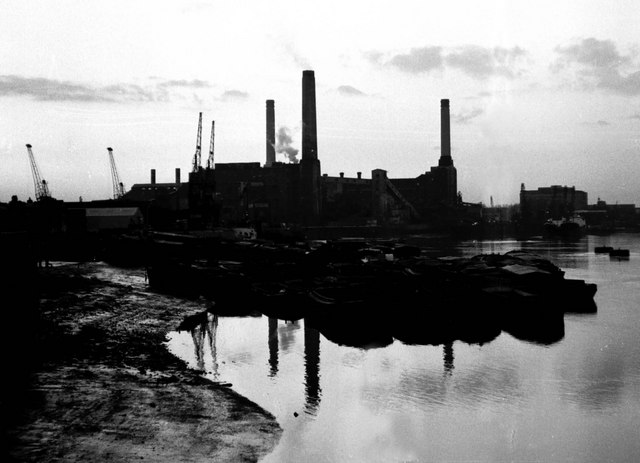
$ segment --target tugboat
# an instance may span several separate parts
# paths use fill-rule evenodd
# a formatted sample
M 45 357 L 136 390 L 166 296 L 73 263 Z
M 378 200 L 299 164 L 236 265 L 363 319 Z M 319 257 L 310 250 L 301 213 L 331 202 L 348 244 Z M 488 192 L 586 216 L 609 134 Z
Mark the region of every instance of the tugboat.
M 574 214 L 574 215 L 560 219 L 549 219 L 543 224 L 544 233 L 549 236 L 557 236 L 568 237 L 579 236 L 583 234 L 586 228 L 586 222 L 580 215 Z

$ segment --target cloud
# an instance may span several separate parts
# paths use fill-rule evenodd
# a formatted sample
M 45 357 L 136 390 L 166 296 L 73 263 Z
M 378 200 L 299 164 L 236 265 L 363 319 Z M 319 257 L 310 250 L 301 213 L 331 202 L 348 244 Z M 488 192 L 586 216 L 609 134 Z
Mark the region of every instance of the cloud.
M 626 62 L 629 58 L 619 54 L 614 43 L 609 40 L 601 41 L 594 38 L 582 39 L 580 43 L 564 47 L 560 46 L 556 47 L 555 51 L 560 55 L 557 65 L 566 65 L 575 62 L 580 64 L 597 68 L 610 67 L 615 67 Z
M 469 123 L 473 119 L 483 114 L 484 110 L 480 108 L 475 108 L 465 113 L 458 114 L 453 116 L 456 123 L 465 124 Z
M 493 97 L 493 93 L 488 91 L 481 91 L 474 95 L 467 96 L 463 97 L 463 99 L 468 100 L 480 100 Z
M 488 48 L 472 45 L 446 49 L 439 46 L 428 46 L 411 49 L 409 53 L 393 55 L 384 61 L 384 54 L 378 51 L 370 51 L 365 54 L 366 59 L 373 63 L 386 67 L 392 67 L 407 73 L 416 74 L 434 71 L 438 71 L 448 68 L 458 70 L 474 78 L 481 80 L 494 76 L 502 76 L 515 79 L 521 72 L 517 67 L 520 60 L 527 54 L 525 50 L 519 47 L 507 48 L 498 47 Z
M 196 79 L 191 80 L 169 80 L 159 83 L 158 86 L 165 87 L 171 87 L 192 88 L 209 88 L 212 86 L 208 82 Z
M 120 83 L 104 86 L 94 86 L 82 83 L 35 77 L 27 77 L 12 75 L 0 76 L 0 96 L 19 96 L 30 97 L 40 101 L 110 102 L 165 102 L 170 100 L 175 94 L 171 92 L 171 88 L 181 88 L 202 89 L 210 86 L 207 82 L 198 80 L 167 80 L 145 86 L 134 84 Z
M 640 119 L 640 113 L 635 113 L 637 114 L 634 114 L 628 117 L 631 119 Z
M 136 85 L 128 84 L 118 84 L 100 88 L 100 93 L 101 92 L 108 96 L 110 101 L 134 101 L 138 102 L 169 101 L 169 94 L 164 90 L 156 91 Z
M 414 48 L 407 54 L 399 54 L 392 57 L 387 63 L 405 72 L 414 73 L 419 73 L 442 69 L 443 65 L 442 48 L 436 46 L 432 47 Z
M 466 46 L 457 49 L 445 57 L 446 64 L 452 68 L 456 68 L 473 77 L 482 80 L 495 75 L 511 78 L 516 77 L 518 73 L 516 70 L 518 60 L 527 54 L 522 48 L 516 47 L 509 49 L 498 47 L 492 49 L 475 46 Z
M 599 89 L 625 95 L 640 95 L 640 71 L 634 70 L 638 67 L 634 62 L 632 54 L 626 55 L 619 52 L 615 43 L 610 40 L 600 40 L 593 38 L 587 38 L 571 45 L 556 47 L 555 52 L 559 55 L 556 61 L 552 64 L 551 69 L 558 74 L 574 70 L 576 71 L 575 80 L 584 88 L 590 90 Z
M 226 101 L 243 100 L 248 98 L 249 94 L 246 92 L 233 89 L 235 90 L 228 90 L 223 93 L 220 97 L 219 99 L 222 101 Z
M 606 127 L 611 125 L 612 124 L 605 120 L 599 120 L 595 122 L 588 122 L 590 121 L 583 122 L 580 124 L 584 126 L 597 127 Z
M 86 102 L 97 101 L 113 101 L 113 97 L 109 95 L 108 91 L 102 92 L 98 89 L 86 85 L 49 79 L 43 78 L 29 78 L 12 75 L 0 76 L 0 96 L 28 96 L 43 101 L 82 101 Z
M 351 86 L 345 85 L 337 87 L 337 91 L 341 94 L 347 96 L 366 96 L 366 93 L 363 92 Z
M 300 54 L 295 45 L 291 42 L 286 42 L 281 44 L 285 52 L 293 61 L 297 66 L 303 69 L 312 69 L 313 67 L 308 59 Z

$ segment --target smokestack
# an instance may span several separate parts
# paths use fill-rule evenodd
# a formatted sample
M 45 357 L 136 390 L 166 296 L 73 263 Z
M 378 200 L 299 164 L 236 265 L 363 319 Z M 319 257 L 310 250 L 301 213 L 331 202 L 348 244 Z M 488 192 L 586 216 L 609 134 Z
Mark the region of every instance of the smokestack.
M 449 103 L 449 99 L 441 99 L 441 156 L 439 160 L 439 166 L 443 167 L 446 166 L 452 166 L 453 162 L 451 156 L 450 133 L 450 124 Z
M 266 100 L 266 166 L 271 166 L 275 161 L 275 144 L 276 140 L 275 133 L 275 125 L 274 104 L 274 100 Z
M 154 185 L 156 184 L 156 169 L 151 169 L 151 184 Z
M 180 184 L 181 182 L 181 173 L 180 168 L 176 168 L 175 171 L 175 182 L 176 184 Z
M 310 225 L 318 223 L 320 219 L 320 162 L 318 158 L 317 145 L 316 103 L 314 70 L 304 70 L 302 81 L 302 153 L 300 165 L 301 181 L 301 187 L 300 210 L 303 223 Z
M 303 71 L 302 90 L 302 159 L 317 159 L 317 139 L 316 110 L 315 81 L 314 71 L 310 70 Z

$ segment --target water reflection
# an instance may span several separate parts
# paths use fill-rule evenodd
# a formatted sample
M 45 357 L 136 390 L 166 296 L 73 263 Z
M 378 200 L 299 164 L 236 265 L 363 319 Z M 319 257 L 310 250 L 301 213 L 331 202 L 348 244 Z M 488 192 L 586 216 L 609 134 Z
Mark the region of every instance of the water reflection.
M 199 371 L 206 372 L 205 357 L 205 344 L 208 339 L 208 345 L 211 356 L 211 373 L 216 380 L 219 375 L 218 371 L 219 367 L 217 356 L 217 344 L 216 340 L 218 324 L 218 315 L 205 311 L 186 318 L 178 328 L 178 331 L 189 331 L 192 337 L 196 362 L 196 366 Z
M 316 330 L 310 327 L 305 323 L 304 332 L 304 348 L 305 370 L 305 411 L 311 414 L 315 414 L 320 402 L 321 393 L 319 368 L 320 358 L 320 333 Z
M 459 256 L 526 248 L 548 258 L 567 271 L 567 276 L 598 283 L 598 308 L 585 309 L 590 315 L 547 314 L 538 317 L 522 315 L 522 307 L 511 307 L 518 317 L 481 328 L 469 320 L 465 332 L 456 327 L 455 336 L 444 336 L 447 330 L 428 317 L 428 307 L 411 317 L 401 318 L 397 305 L 389 308 L 374 324 L 390 332 L 396 323 L 406 331 L 403 342 L 396 339 L 380 348 L 371 348 L 362 332 L 368 321 L 338 319 L 339 328 L 316 326 L 304 319 L 294 323 L 265 318 L 220 318 L 210 337 L 204 329 L 176 338 L 190 364 L 197 368 L 199 352 L 204 351 L 204 365 L 209 369 L 208 344 L 215 352 L 216 338 L 221 377 L 242 394 L 274 414 L 284 431 L 278 447 L 264 462 L 327 461 L 640 461 L 640 445 L 636 437 L 640 399 L 640 345 L 637 334 L 640 329 L 640 261 L 634 253 L 629 261 L 618 262 L 589 251 L 595 242 L 531 242 L 458 243 L 453 249 Z M 605 243 L 636 250 L 640 245 L 638 237 L 632 237 Z M 199 317 L 198 325 L 212 321 Z
M 367 349 L 384 347 L 390 345 L 393 341 L 388 318 L 383 313 L 372 308 L 368 313 L 365 309 L 352 312 L 348 309 L 315 313 L 305 318 L 305 325 L 308 324 L 319 331 L 325 338 L 338 345 Z
M 300 320 L 291 321 L 289 320 L 284 320 L 280 319 L 284 322 L 278 324 L 279 342 L 280 350 L 284 353 L 288 352 L 295 343 L 296 337 L 296 333 L 300 328 Z
M 443 350 L 444 370 L 445 376 L 451 376 L 453 372 L 454 366 L 454 359 L 453 344 L 454 343 L 450 342 L 443 345 Z
M 311 415 L 315 414 L 320 403 L 321 392 L 320 381 L 320 333 L 315 329 L 305 324 L 304 331 L 304 380 L 305 402 L 305 411 Z M 275 378 L 278 372 L 279 356 L 280 348 L 285 354 L 295 343 L 295 332 L 300 329 L 299 321 L 290 322 L 269 317 L 268 324 L 269 377 Z M 198 342 L 194 336 L 194 345 Z M 281 343 L 278 342 L 281 334 Z M 198 356 L 198 365 L 200 361 Z
M 564 338 L 564 313 L 554 310 L 545 310 L 545 307 L 536 307 L 524 313 L 507 315 L 504 318 L 502 326 L 503 330 L 519 340 L 531 342 L 543 345 L 550 345 L 558 342 Z
M 278 319 L 269 317 L 268 322 L 268 344 L 269 354 L 270 376 L 273 377 L 277 375 L 278 369 L 278 325 Z

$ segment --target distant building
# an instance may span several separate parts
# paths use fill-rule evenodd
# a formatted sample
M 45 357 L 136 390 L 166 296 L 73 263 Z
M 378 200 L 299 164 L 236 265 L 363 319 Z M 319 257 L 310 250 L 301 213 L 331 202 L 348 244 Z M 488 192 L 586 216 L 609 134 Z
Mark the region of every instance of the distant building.
M 593 230 L 613 230 L 617 228 L 627 228 L 636 227 L 639 222 L 639 214 L 635 204 L 608 204 L 599 198 L 595 205 L 590 205 L 585 210 L 575 211 L 585 218 L 588 227 Z
M 156 169 L 151 169 L 150 183 L 134 184 L 129 192 L 127 192 L 122 199 L 129 202 L 143 203 L 153 201 L 155 202 L 156 207 L 175 211 L 188 209 L 189 205 L 188 198 L 188 193 L 189 183 L 181 183 L 180 174 L 180 169 L 176 167 L 175 174 L 175 183 L 156 183 Z
M 525 190 L 524 184 L 522 184 L 520 194 L 520 208 L 522 220 L 524 225 L 530 228 L 542 227 L 542 224 L 548 219 L 559 219 L 570 216 L 578 210 L 582 210 L 587 208 L 588 200 L 588 196 L 586 192 L 575 189 L 575 185 L 571 187 L 555 185 L 548 187 L 542 187 L 535 190 Z

